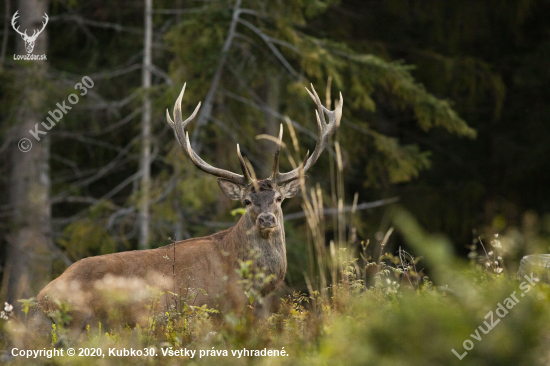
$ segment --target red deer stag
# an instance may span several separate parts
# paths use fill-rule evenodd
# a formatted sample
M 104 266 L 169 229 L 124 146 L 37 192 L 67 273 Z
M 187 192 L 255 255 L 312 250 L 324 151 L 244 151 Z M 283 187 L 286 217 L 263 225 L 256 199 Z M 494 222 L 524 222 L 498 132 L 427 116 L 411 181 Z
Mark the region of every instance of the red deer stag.
M 342 94 L 335 110 L 331 111 L 324 107 L 312 85 L 312 92 L 307 91 L 317 106 L 317 116 L 318 134 L 316 146 L 310 157 L 308 152 L 300 167 L 286 173 L 279 173 L 279 159 L 283 130 L 281 124 L 271 175 L 268 179 L 254 181 L 237 144 L 237 152 L 243 175 L 238 174 L 211 166 L 195 153 L 190 144 L 186 127 L 196 116 L 200 107 L 200 102 L 188 120 L 182 120 L 181 103 L 185 89 L 185 84 L 174 106 L 174 123 L 167 110 L 167 119 L 186 156 L 200 169 L 217 177 L 220 189 L 229 199 L 241 201 L 247 209 L 235 226 L 209 236 L 185 240 L 157 249 L 122 252 L 82 259 L 72 265 L 58 278 L 45 287 L 37 297 L 46 313 L 55 309 L 55 298 L 73 305 L 72 317 L 75 327 L 96 323 L 106 315 L 100 304 L 98 291 L 105 278 L 123 278 L 153 282 L 155 272 L 161 280 L 174 277 L 175 289 L 188 288 L 190 280 L 193 287 L 203 289 L 194 301 L 196 305 L 206 304 L 213 308 L 223 303 L 233 303 L 233 294 L 241 299 L 245 296 L 237 284 L 238 276 L 235 270 L 239 259 L 247 260 L 252 250 L 255 254 L 255 263 L 273 278 L 261 291 L 264 295 L 272 292 L 284 278 L 287 266 L 283 217 L 281 206 L 282 200 L 295 196 L 300 190 L 300 175 L 308 170 L 317 160 L 340 123 L 343 104 Z M 173 277 L 172 256 L 175 252 L 175 274 Z

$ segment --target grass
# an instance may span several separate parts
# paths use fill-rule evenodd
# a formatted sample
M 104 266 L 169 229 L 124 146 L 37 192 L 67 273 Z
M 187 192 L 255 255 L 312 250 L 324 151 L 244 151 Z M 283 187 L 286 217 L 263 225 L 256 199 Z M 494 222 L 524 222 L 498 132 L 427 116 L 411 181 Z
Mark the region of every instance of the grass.
M 393 226 L 377 243 L 357 242 L 352 220 L 343 213 L 343 172 L 340 148 L 336 143 L 331 196 L 332 206 L 341 208 L 331 224 L 336 230 L 333 240 L 326 242 L 325 217 L 322 212 L 324 195 L 319 186 L 309 190 L 302 184 L 303 208 L 308 226 L 310 270 L 304 272 L 308 292 L 293 292 L 282 297 L 273 312 L 258 317 L 258 307 L 269 305 L 269 299 L 263 297 L 259 288 L 270 280 L 252 261 L 241 262 L 237 271 L 241 278 L 241 285 L 251 305 L 223 314 L 194 302 L 200 289 L 153 289 L 131 279 L 113 278 L 102 281 L 104 306 L 109 324 L 93 324 L 80 334 L 73 333 L 65 326 L 70 320 L 70 308 L 64 303 L 52 314 L 55 324 L 44 321 L 43 317 L 33 315 L 33 299 L 21 300 L 23 313 L 14 315 L 7 304 L 0 319 L 0 363 L 7 365 L 173 365 L 177 364 L 248 365 L 530 365 L 547 365 L 550 361 L 550 287 L 544 282 L 529 283 L 526 279 L 516 279 L 514 264 L 506 261 L 511 236 L 496 237 L 489 244 L 478 240 L 471 245 L 469 260 L 456 258 L 447 239 L 426 233 L 408 213 L 397 207 L 388 214 Z M 145 320 L 139 325 L 116 326 L 117 321 L 128 304 Z M 400 249 L 395 253 L 386 253 L 386 244 L 395 232 L 404 238 L 413 254 Z M 14 349 L 44 351 L 40 357 L 11 356 Z M 63 349 L 65 355 L 48 358 L 47 351 Z M 294 130 L 289 123 L 294 148 L 298 151 Z M 288 150 L 284 148 L 291 161 L 301 161 Z M 68 348 L 74 348 L 77 355 L 67 356 Z M 417 268 L 429 268 L 430 277 Z M 167 299 L 166 306 L 161 307 L 161 298 Z
M 296 292 L 281 299 L 278 311 L 266 317 L 257 317 L 253 306 L 225 314 L 193 304 L 194 293 L 150 292 L 148 297 L 138 299 L 148 315 L 148 327 L 133 326 L 105 328 L 103 324 L 93 325 L 76 337 L 64 326 L 69 320 L 68 307 L 62 304 L 54 315 L 57 325 L 38 321 L 32 315 L 32 301 L 25 300 L 21 316 L 5 311 L 0 323 L 0 349 L 4 350 L 1 363 L 8 365 L 30 364 L 75 365 L 101 364 L 110 365 L 138 364 L 149 365 L 193 364 L 238 365 L 264 364 L 351 365 L 542 365 L 548 362 L 548 337 L 550 333 L 550 290 L 547 283 L 537 281 L 527 293 L 520 287 L 521 283 L 501 265 L 500 239 L 486 245 L 482 255 L 471 255 L 469 264 L 450 255 L 450 244 L 443 238 L 426 234 L 405 211 L 395 210 L 392 222 L 414 250 L 422 249 L 424 257 L 421 261 L 401 249 L 396 255 L 382 254 L 374 259 L 365 255 L 368 243 L 364 243 L 356 258 L 345 245 L 330 244 L 316 255 L 319 271 L 318 281 L 308 280 L 309 294 Z M 253 305 L 265 301 L 259 290 L 259 282 L 269 280 L 250 261 L 242 262 L 239 269 L 243 286 Z M 107 288 L 111 317 L 116 321 L 118 305 L 127 301 L 136 301 L 134 287 L 116 283 Z M 78 355 L 49 358 L 45 355 L 37 358 L 11 357 L 10 352 L 13 347 L 23 350 L 75 349 Z M 514 293 L 518 300 L 503 318 L 498 318 L 495 311 Z M 157 305 L 161 296 L 176 298 L 169 307 L 159 309 Z M 433 279 L 418 272 L 415 268 L 429 264 Z M 486 334 L 479 329 L 488 330 L 492 320 L 486 317 L 491 310 L 498 323 Z M 157 356 L 131 356 L 131 350 L 153 353 Z M 391 234 L 390 230 L 378 245 L 382 248 Z M 307 214 L 309 223 L 316 220 L 311 211 Z M 453 349 L 460 355 L 467 352 L 461 360 L 453 353 Z M 374 281 L 372 286 L 365 286 L 365 279 Z M 320 238 L 319 232 L 312 232 L 312 237 Z M 314 229 L 323 228 L 318 221 Z M 309 201 L 312 208 L 317 204 Z

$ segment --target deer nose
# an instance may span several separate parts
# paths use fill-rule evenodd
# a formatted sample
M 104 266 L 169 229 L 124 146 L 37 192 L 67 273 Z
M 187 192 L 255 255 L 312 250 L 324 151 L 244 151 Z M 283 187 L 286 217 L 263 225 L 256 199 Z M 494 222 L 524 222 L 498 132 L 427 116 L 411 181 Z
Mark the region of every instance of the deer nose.
M 276 219 L 274 215 L 272 214 L 263 214 L 258 217 L 258 221 L 260 226 L 260 228 L 272 228 L 276 226 Z

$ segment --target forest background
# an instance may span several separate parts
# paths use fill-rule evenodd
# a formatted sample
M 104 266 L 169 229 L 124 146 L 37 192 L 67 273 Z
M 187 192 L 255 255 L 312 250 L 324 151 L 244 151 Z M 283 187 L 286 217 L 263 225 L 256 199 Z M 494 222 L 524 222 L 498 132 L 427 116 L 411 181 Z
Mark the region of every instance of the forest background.
M 200 100 L 204 105 L 192 127 L 192 144 L 205 160 L 225 169 L 237 170 L 236 142 L 261 176 L 270 169 L 274 143 L 256 136 L 275 135 L 281 122 L 285 127 L 284 141 L 290 147 L 281 164 L 290 170 L 289 153 L 297 162 L 315 143 L 315 108 L 303 88 L 312 83 L 323 96 L 329 79 L 332 97 L 341 91 L 344 97 L 344 118 L 336 136 L 343 164 L 342 181 L 333 181 L 337 152 L 332 146 L 309 173 L 309 185 L 321 184 L 327 209 L 338 207 L 337 192 L 343 193 L 343 207 L 351 208 L 357 193 L 358 210 L 353 214 L 354 242 L 380 241 L 391 225 L 386 210 L 398 201 L 430 232 L 441 232 L 450 238 L 456 254 L 465 258 L 474 239 L 490 240 L 497 232 L 515 238 L 506 255 L 516 263 L 523 254 L 548 251 L 547 244 L 534 246 L 528 236 L 547 237 L 550 232 L 550 123 L 550 25 L 547 20 L 550 4 L 547 0 L 453 0 L 449 1 L 371 0 L 265 0 L 87 1 L 7 0 L 2 10 L 0 64 L 0 223 L 0 303 L 37 295 L 38 290 L 72 263 L 84 257 L 120 251 L 162 246 L 178 240 L 211 234 L 232 225 L 240 214 L 231 210 L 240 207 L 222 196 L 214 178 L 199 171 L 184 157 L 164 116 L 187 81 L 183 112 L 189 115 Z M 301 211 L 300 197 L 284 203 L 289 267 L 286 282 L 290 289 L 305 290 L 304 263 L 314 267 L 308 252 L 308 230 Z M 27 152 L 20 151 L 17 143 L 73 92 L 86 75 L 94 84 L 71 110 Z M 25 54 L 23 41 L 10 24 L 16 10 L 22 29 L 39 29 L 47 12 L 49 22 L 35 44 L 34 54 L 47 54 L 47 61 L 15 61 L 13 54 Z M 301 142 L 300 152 L 293 150 L 286 115 Z M 392 236 L 386 248 L 391 253 L 404 243 L 398 234 Z M 327 212 L 328 241 L 334 215 Z

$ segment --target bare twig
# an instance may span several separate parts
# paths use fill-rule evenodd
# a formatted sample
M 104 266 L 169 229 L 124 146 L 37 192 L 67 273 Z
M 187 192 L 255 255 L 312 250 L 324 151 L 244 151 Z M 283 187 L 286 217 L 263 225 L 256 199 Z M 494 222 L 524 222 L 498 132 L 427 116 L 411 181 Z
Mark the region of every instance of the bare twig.
M 86 186 L 100 179 L 111 169 L 115 166 L 117 162 L 123 158 L 129 150 L 133 147 L 134 143 L 138 140 L 140 136 L 136 136 L 124 148 L 120 150 L 116 157 L 103 167 L 93 176 L 89 178 L 75 184 L 76 187 L 78 188 Z
M 207 7 L 199 7 L 201 8 L 180 9 L 155 9 L 154 8 L 153 13 L 161 14 L 176 15 L 192 13 L 201 13 L 205 11 Z
M 195 146 L 195 152 L 199 154 L 203 144 L 197 144 L 200 129 L 209 119 L 212 109 L 216 92 L 227 60 L 228 54 L 230 49 L 236 32 L 236 28 L 240 13 L 239 11 L 242 1 L 243 0 L 236 0 L 233 11 L 233 15 L 229 30 L 221 52 L 221 57 L 206 98 L 197 120 L 197 124 L 192 136 L 192 145 Z
M 355 210 L 364 210 L 391 204 L 399 201 L 399 197 L 394 197 L 392 198 L 379 200 L 371 202 L 367 202 L 355 205 Z M 285 221 L 305 217 L 305 212 L 298 212 L 296 213 L 288 214 L 284 216 Z M 324 215 L 334 214 L 338 214 L 338 209 L 332 208 L 327 208 L 322 210 Z M 351 212 L 354 208 L 354 206 L 342 206 L 342 212 Z
M 97 146 L 103 147 L 110 150 L 119 151 L 124 150 L 120 146 L 111 144 L 100 139 L 96 139 L 92 137 L 86 136 L 84 134 L 80 133 L 65 131 L 60 131 L 53 133 L 56 138 L 67 138 L 79 141 L 85 143 Z
M 61 251 L 53 242 L 54 241 L 47 239 L 49 240 L 46 240 L 48 246 L 53 252 L 56 256 L 62 260 L 67 267 L 68 267 L 73 264 L 73 263 L 64 252 Z
M 106 194 L 101 197 L 100 200 L 105 200 L 109 199 L 115 195 L 117 193 L 135 180 L 140 178 L 143 173 L 142 169 L 120 183 L 114 188 Z M 155 145 L 155 148 L 151 155 L 150 159 L 151 163 L 155 159 L 157 154 L 158 154 L 158 146 Z
M 125 216 L 135 212 L 135 206 L 131 206 L 129 207 L 123 208 L 117 211 L 110 215 L 108 221 L 107 226 L 106 224 L 107 229 L 111 229 L 113 226 L 116 220 L 119 216 Z
M 63 197 L 57 196 L 53 197 L 52 197 L 50 201 L 53 206 L 53 204 L 64 203 L 91 203 L 93 204 L 98 203 L 99 200 L 93 197 L 83 196 L 65 196 Z
M 160 69 L 156 66 L 153 64 L 151 64 L 150 69 L 151 73 L 165 80 L 166 85 L 171 85 L 173 84 L 172 80 L 168 74 L 164 71 Z
M 115 110 L 121 108 L 125 106 L 131 102 L 138 96 L 137 92 L 132 94 L 125 98 L 121 100 L 108 102 L 96 93 L 88 89 L 88 93 L 97 100 L 99 101 L 98 105 L 92 105 L 88 107 L 83 107 L 83 109 L 101 110 L 104 109 Z
M 95 27 L 107 29 L 112 29 L 118 32 L 127 32 L 135 34 L 143 34 L 143 30 L 136 28 L 124 26 L 116 23 L 99 21 L 91 20 L 75 14 L 65 14 L 56 16 L 49 17 L 50 21 L 58 21 L 75 22 L 79 24 L 83 24 Z
M 131 120 L 142 112 L 142 108 L 138 106 L 138 108 L 132 110 L 132 112 L 125 117 L 118 121 L 104 128 L 103 128 L 99 131 L 90 133 L 91 136 L 99 136 L 105 134 L 114 130 L 122 126 L 131 121 Z
M 378 200 L 379 201 L 368 202 L 362 203 L 355 206 L 345 206 L 342 209 L 343 212 L 352 212 L 355 207 L 355 211 L 359 210 L 363 210 L 370 209 L 387 205 L 394 203 L 399 201 L 399 197 L 393 197 L 393 198 Z M 200 224 L 208 227 L 219 228 L 225 228 L 230 227 L 235 225 L 235 222 L 218 222 L 207 221 L 203 222 L 200 222 Z M 284 221 L 295 220 L 306 216 L 305 212 L 304 211 L 284 215 Z M 338 214 L 338 209 L 330 208 L 326 208 L 322 210 L 322 215 L 331 215 Z
M 142 170 L 141 170 L 128 177 L 108 192 L 98 199 L 97 199 L 96 203 L 72 216 L 67 218 L 51 219 L 57 224 L 66 224 L 74 221 L 80 218 L 91 208 L 96 206 L 100 203 L 110 199 L 121 190 L 125 188 L 128 184 L 132 183 L 140 178 L 143 172 Z M 90 179 L 88 179 L 84 182 L 90 183 L 92 179 L 96 180 L 105 174 L 110 169 L 110 165 L 118 158 L 115 159 Z M 157 155 L 159 150 L 158 145 L 155 145 L 155 148 L 151 155 L 151 161 L 153 161 Z M 134 138 L 127 147 L 129 146 L 131 147 L 136 138 Z M 64 195 L 60 195 L 58 199 L 61 199 L 65 197 Z M 132 209 L 136 209 L 133 206 Z M 117 157 L 121 155 L 120 153 Z
M 142 68 L 142 64 L 135 64 L 128 66 L 121 69 L 113 70 L 90 75 L 90 77 L 94 80 L 105 79 L 117 76 L 123 75 Z
M 266 35 L 258 28 L 251 23 L 243 19 L 236 20 L 250 29 L 256 33 L 267 44 L 270 49 L 285 67 L 293 76 L 299 80 L 303 78 L 290 64 L 277 48 L 273 45 L 272 38 Z

